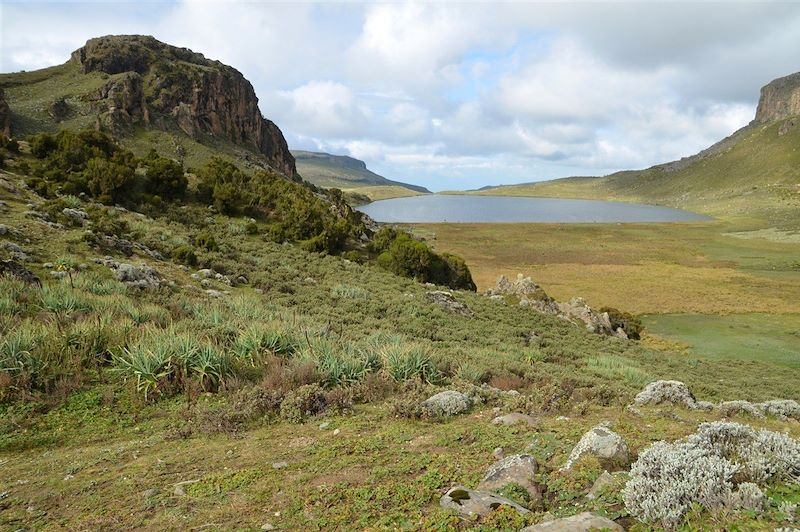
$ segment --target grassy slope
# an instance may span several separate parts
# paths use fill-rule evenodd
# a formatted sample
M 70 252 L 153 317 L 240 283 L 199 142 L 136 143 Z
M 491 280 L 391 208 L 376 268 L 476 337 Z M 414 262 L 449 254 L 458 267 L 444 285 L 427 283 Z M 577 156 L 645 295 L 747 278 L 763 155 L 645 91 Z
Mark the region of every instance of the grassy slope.
M 800 229 L 800 128 L 792 127 L 783 135 L 778 134 L 784 122 L 778 122 L 764 127 L 747 130 L 732 147 L 696 161 L 680 170 L 668 171 L 661 167 L 638 171 L 621 172 L 601 178 L 569 178 L 533 184 L 508 186 L 477 192 L 479 194 L 612 199 L 663 204 L 701 212 L 749 226 Z
M 369 528 L 398 527 L 445 529 L 457 523 L 437 505 L 438 497 L 453 484 L 476 485 L 496 446 L 520 453 L 532 442 L 548 481 L 562 498 L 552 503 L 551 512 L 562 516 L 590 508 L 620 516 L 619 495 L 591 502 L 580 495 L 600 471 L 591 465 L 583 477 L 568 479 L 554 472 L 583 432 L 601 420 L 609 420 L 637 453 L 656 439 L 678 437 L 693 431 L 700 419 L 716 419 L 719 414 L 679 412 L 671 417 L 645 409 L 644 420 L 621 408 L 645 383 L 656 378 L 684 379 L 701 399 L 797 397 L 800 391 L 795 378 L 769 361 L 747 361 L 731 365 L 725 360 L 650 350 L 635 344 L 593 335 L 560 320 L 463 292 L 455 295 L 475 312 L 474 317 L 453 315 L 424 300 L 425 286 L 374 269 L 265 242 L 235 229 L 243 222 L 216 216 L 215 233 L 222 249 L 216 260 L 233 272 L 240 268 L 268 291 L 262 295 L 248 288 L 213 287 L 232 291 L 221 301 L 208 300 L 188 273 L 172 263 L 137 257 L 122 260 L 149 263 L 176 285 L 156 294 L 126 290 L 112 280 L 109 270 L 90 261 L 96 254 L 80 240 L 84 229 L 50 230 L 23 214 L 37 198 L 0 188 L 0 197 L 11 206 L 3 221 L 24 233 L 19 239 L 49 290 L 86 301 L 91 310 L 60 317 L 64 331 L 103 319 L 125 330 L 126 342 L 135 343 L 142 330 L 130 322 L 135 308 L 160 316 L 150 327 L 177 326 L 222 339 L 258 322 L 309 331 L 328 330 L 344 341 L 356 342 L 379 331 L 397 334 L 432 351 L 442 368 L 519 373 L 521 391 L 533 399 L 526 408 L 539 419 L 537 428 L 498 428 L 489 424 L 495 406 L 502 412 L 521 408 L 520 403 L 500 398 L 446 423 L 395 419 L 389 402 L 379 399 L 356 405 L 352 415 L 330 415 L 330 430 L 319 430 L 319 418 L 298 425 L 273 419 L 256 419 L 233 436 L 208 434 L 203 414 L 213 408 L 230 409 L 228 394 L 204 395 L 188 406 L 185 398 L 165 398 L 148 405 L 115 374 L 102 370 L 61 404 L 57 392 L 48 397 L 3 408 L 0 422 L 1 479 L 9 494 L 2 502 L 1 526 L 12 528 L 196 527 L 257 529 L 266 522 L 285 528 Z M 147 244 L 188 241 L 191 231 L 182 225 L 125 214 L 134 232 Z M 89 270 L 77 274 L 75 291 L 64 281 L 53 280 L 37 265 L 67 255 L 89 264 Z M 22 318 L 6 304 L 2 335 L 14 331 L 20 319 L 52 324 L 57 317 L 42 309 L 32 318 Z M 544 340 L 539 347 L 526 347 L 524 333 L 535 330 Z M 187 496 L 174 496 L 173 483 L 198 479 L 186 488 Z M 115 297 L 94 294 L 98 282 L 119 292 Z M 778 430 L 788 426 L 778 421 L 744 421 Z M 562 393 L 573 389 L 551 407 L 543 407 L 550 393 Z M 21 304 L 32 305 L 38 296 L 34 289 Z M 572 416 L 568 424 L 556 419 L 560 413 Z M 283 461 L 289 466 L 276 470 L 270 464 Z
M 422 194 L 429 192 L 422 187 L 390 180 L 373 172 L 362 166 L 362 162 L 348 157 L 305 151 L 292 151 L 296 158 L 298 173 L 305 179 L 319 186 L 329 188 L 339 188 L 343 190 L 351 190 L 365 194 L 373 200 Z

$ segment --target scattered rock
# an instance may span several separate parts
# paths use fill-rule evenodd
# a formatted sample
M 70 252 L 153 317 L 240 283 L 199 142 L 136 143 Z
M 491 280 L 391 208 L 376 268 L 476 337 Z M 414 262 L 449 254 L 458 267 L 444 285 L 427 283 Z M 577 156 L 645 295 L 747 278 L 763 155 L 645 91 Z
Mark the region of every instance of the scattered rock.
M 587 494 L 587 499 L 591 500 L 596 499 L 602 490 L 607 487 L 614 484 L 615 480 L 614 476 L 607 471 L 604 470 L 602 474 L 596 479 L 592 486 L 589 490 Z
M 471 401 L 468 396 L 458 391 L 449 390 L 438 393 L 422 402 L 421 406 L 424 413 L 432 417 L 447 417 L 459 414 L 468 411 L 471 405 Z
M 289 464 L 287 462 L 283 461 L 281 462 L 274 462 L 272 465 L 273 469 L 282 469 L 288 467 Z
M 634 399 L 634 404 L 638 406 L 647 405 L 670 404 L 683 405 L 693 409 L 696 404 L 696 400 L 688 388 L 683 382 L 670 380 L 660 380 L 649 383 L 645 387 Z
M 511 413 L 496 417 L 490 422 L 494 425 L 511 426 L 522 423 L 526 424 L 530 427 L 535 427 L 536 423 L 533 417 L 522 413 Z
M 67 277 L 67 272 L 63 271 L 50 271 L 49 273 L 52 278 L 58 279 L 62 279 L 66 277 Z
M 220 291 L 213 289 L 206 289 L 205 292 L 209 297 L 216 298 L 220 298 L 224 297 L 224 293 Z
M 574 516 L 542 522 L 535 525 L 524 528 L 522 532 L 587 532 L 595 530 L 605 530 L 613 532 L 624 532 L 624 528 L 613 521 L 609 519 L 590 512 L 584 512 Z
M 142 289 L 154 289 L 159 287 L 161 282 L 160 274 L 155 269 L 143 264 L 138 267 L 127 263 L 122 263 L 112 260 L 106 259 L 101 262 L 111 269 L 116 271 L 116 278 L 120 281 L 130 286 Z
M 88 219 L 89 215 L 84 211 L 79 209 L 65 208 L 62 210 L 62 214 L 71 221 L 77 224 L 82 225 Z
M 270 523 L 266 523 L 261 526 L 261 530 L 268 530 L 266 531 L 272 530 L 276 530 L 276 527 Z
M 526 514 L 530 511 L 511 500 L 492 493 L 470 490 L 461 486 L 456 486 L 448 491 L 440 500 L 440 506 L 447 509 L 455 510 L 461 515 L 466 517 L 475 515 L 482 516 L 487 515 L 496 509 L 502 506 L 507 506 L 512 508 L 521 514 Z
M 504 458 L 505 457 L 505 453 L 503 448 L 502 447 L 498 447 L 494 449 L 492 454 L 493 456 L 496 460 L 500 460 Z
M 321 430 L 325 430 L 329 428 L 330 427 L 330 423 L 329 421 L 325 421 L 325 422 L 320 423 L 319 428 Z
M 340 434 L 341 430 L 338 428 L 336 429 L 334 429 L 333 434 L 334 436 L 338 436 Z
M 159 488 L 153 488 L 145 490 L 142 494 L 144 498 L 149 498 L 156 496 L 160 491 Z
M 213 269 L 201 269 L 196 272 L 196 273 L 198 277 L 204 279 L 208 279 L 214 277 L 215 273 Z
M 28 284 L 33 284 L 41 286 L 41 281 L 35 274 L 13 260 L 2 260 L 0 263 L 0 274 L 8 274 L 19 279 Z
M 456 300 L 452 293 L 447 291 L 431 291 L 426 293 L 426 298 L 433 303 L 443 307 L 448 311 L 452 313 L 467 316 L 471 316 L 472 312 L 466 305 Z
M 571 468 L 582 456 L 592 455 L 598 458 L 602 466 L 609 470 L 617 470 L 627 467 L 630 463 L 630 452 L 626 443 L 619 435 L 602 425 L 598 425 L 584 434 L 571 453 L 566 463 L 561 469 L 563 471 Z
M 538 469 L 538 464 L 535 458 L 529 455 L 518 454 L 504 458 L 489 467 L 483 479 L 477 486 L 477 490 L 495 492 L 510 483 L 515 483 L 526 489 L 531 497 L 531 503 L 535 505 L 541 498 L 541 489 L 535 480 Z

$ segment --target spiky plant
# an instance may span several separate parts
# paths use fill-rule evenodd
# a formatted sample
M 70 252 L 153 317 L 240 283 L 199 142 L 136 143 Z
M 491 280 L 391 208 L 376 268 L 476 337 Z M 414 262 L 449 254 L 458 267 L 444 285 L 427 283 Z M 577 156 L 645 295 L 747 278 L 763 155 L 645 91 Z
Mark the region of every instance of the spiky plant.
M 434 361 L 426 350 L 419 346 L 388 345 L 383 348 L 383 353 L 385 360 L 385 366 L 390 375 L 398 382 L 418 379 L 428 383 L 434 383 L 442 378 Z

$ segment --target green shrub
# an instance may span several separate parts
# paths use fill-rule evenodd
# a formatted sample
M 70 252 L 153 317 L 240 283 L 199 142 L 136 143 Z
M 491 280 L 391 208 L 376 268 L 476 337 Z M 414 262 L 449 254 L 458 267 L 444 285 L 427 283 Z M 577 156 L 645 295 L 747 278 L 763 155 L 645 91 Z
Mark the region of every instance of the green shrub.
M 640 319 L 627 312 L 624 312 L 612 307 L 604 307 L 600 309 L 601 313 L 605 312 L 608 313 L 612 328 L 615 330 L 619 328 L 622 328 L 630 339 L 634 339 L 638 340 L 644 327 Z
M 148 193 L 157 195 L 163 199 L 168 200 L 181 198 L 185 195 L 188 183 L 183 167 L 180 163 L 168 158 L 159 156 L 152 150 L 145 161 L 147 166 L 145 188 Z
M 196 247 L 204 249 L 207 251 L 214 251 L 218 250 L 218 246 L 214 235 L 208 230 L 204 230 L 197 234 L 194 238 L 194 243 Z
M 325 409 L 325 394 L 323 390 L 319 385 L 313 384 L 308 384 L 287 393 L 280 405 L 280 417 L 291 422 L 298 423 L 302 422 L 305 418 L 315 415 L 321 412 Z
M 170 256 L 177 262 L 190 266 L 197 266 L 197 257 L 193 247 L 187 244 L 183 244 L 173 249 Z

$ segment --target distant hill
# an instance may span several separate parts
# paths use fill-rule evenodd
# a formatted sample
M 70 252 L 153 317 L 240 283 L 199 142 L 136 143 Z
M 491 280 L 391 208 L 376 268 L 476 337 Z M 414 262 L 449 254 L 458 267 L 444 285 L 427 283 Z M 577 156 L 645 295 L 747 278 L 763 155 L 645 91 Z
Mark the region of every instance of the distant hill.
M 65 64 L 31 72 L 0 74 L 0 130 L 17 137 L 39 132 L 55 132 L 61 129 L 96 128 L 112 134 L 128 148 L 141 156 L 153 148 L 165 155 L 182 160 L 189 166 L 199 166 L 215 155 L 226 157 L 248 168 L 271 168 L 296 180 L 295 163 L 281 132 L 275 124 L 262 116 L 253 87 L 236 69 L 189 50 L 168 45 L 149 36 L 122 35 L 94 38 L 74 52 Z
M 372 197 L 369 190 L 378 191 L 383 188 L 384 196 L 391 196 L 411 195 L 408 193 L 431 193 L 424 187 L 390 180 L 369 170 L 363 161 L 347 156 L 297 150 L 291 150 L 295 159 L 298 173 L 306 180 L 318 186 L 329 188 L 339 188 L 344 190 L 365 189 L 363 192 Z
M 693 156 L 643 170 L 618 172 L 604 177 L 573 177 L 544 182 L 496 187 L 474 192 L 479 194 L 612 199 L 663 204 L 702 212 L 729 219 L 748 219 L 786 228 L 800 229 L 800 73 L 775 80 L 762 88 L 757 113 L 752 122 L 725 139 Z

